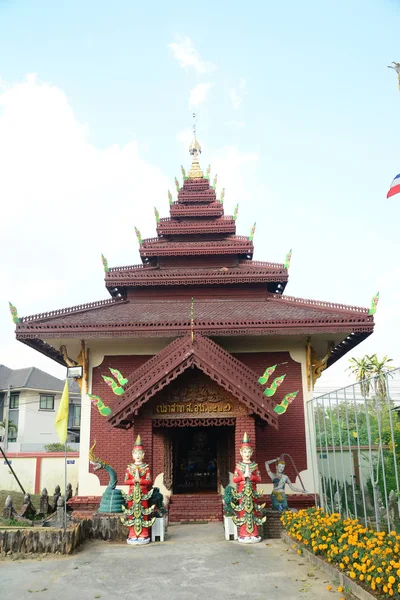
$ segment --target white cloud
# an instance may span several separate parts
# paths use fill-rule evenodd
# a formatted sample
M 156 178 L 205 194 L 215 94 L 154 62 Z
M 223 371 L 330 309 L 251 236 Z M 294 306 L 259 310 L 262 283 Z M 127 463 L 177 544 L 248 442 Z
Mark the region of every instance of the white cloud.
M 187 153 L 188 150 L 191 142 L 193 138 L 193 131 L 191 128 L 187 128 L 177 133 L 176 138 L 179 143 L 181 143 Z
M 210 83 L 199 83 L 191 90 L 189 100 L 189 106 L 194 107 L 198 106 L 206 102 L 208 97 L 208 93 L 213 84 Z
M 177 42 L 168 45 L 174 57 L 179 63 L 182 68 L 192 67 L 198 73 L 202 74 L 214 71 L 216 67 L 213 63 L 204 61 L 194 47 L 190 38 L 186 36 L 183 38 L 179 38 Z
M 245 126 L 245 121 L 231 120 L 224 123 L 225 126 L 232 129 L 237 130 L 243 129 Z
M 211 179 L 216 172 L 218 175 L 218 197 L 222 188 L 226 188 L 225 203 L 225 210 L 226 214 L 231 214 L 236 203 L 240 203 L 242 209 L 239 213 L 240 218 L 237 223 L 238 227 L 238 233 L 245 235 L 247 234 L 254 220 L 255 215 L 245 208 L 249 206 L 254 191 L 249 186 L 249 171 L 257 164 L 259 157 L 258 153 L 248 152 L 243 152 L 236 146 L 226 146 L 211 155 L 209 162 L 211 165 Z
M 139 227 L 144 238 L 155 235 L 153 206 L 157 206 L 163 216 L 168 214 L 168 180 L 159 169 L 142 159 L 137 141 L 101 149 L 91 144 L 89 128 L 78 121 L 62 90 L 30 76 L 20 83 L 0 87 L 0 196 L 3 200 L 0 223 L 0 279 L 3 291 L 0 306 L 0 363 L 15 368 L 34 365 L 60 376 L 60 366 L 15 340 L 14 329 L 8 310 L 7 300 L 12 301 L 21 316 L 109 297 L 105 289 L 100 254 L 105 254 L 111 266 L 139 263 L 138 247 L 133 229 L 134 224 Z
M 243 98 L 247 93 L 247 84 L 245 79 L 241 78 L 237 87 L 238 88 L 230 88 L 229 93 L 230 97 L 234 110 L 238 110 L 243 102 Z

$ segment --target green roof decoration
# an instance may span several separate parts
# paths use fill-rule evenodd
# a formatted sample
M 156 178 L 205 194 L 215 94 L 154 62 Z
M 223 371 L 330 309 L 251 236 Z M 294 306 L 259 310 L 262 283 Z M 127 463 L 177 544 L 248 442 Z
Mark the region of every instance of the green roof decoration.
M 282 401 L 277 405 L 274 407 L 274 411 L 279 415 L 284 414 L 289 406 L 297 396 L 299 390 L 296 391 L 291 393 L 286 394 Z
M 116 378 L 118 382 L 121 386 L 125 386 L 128 382 L 128 379 L 123 376 L 119 370 L 111 368 L 109 368 L 110 371 L 112 375 Z
M 19 319 L 16 307 L 10 302 L 9 303 L 9 309 L 12 316 L 12 319 L 15 324 L 16 324 L 20 323 L 20 319 Z
M 101 398 L 98 396 L 90 394 L 88 394 L 89 397 L 92 404 L 98 409 L 99 413 L 103 416 L 109 416 L 112 412 L 111 408 L 105 405 Z
M 269 378 L 274 372 L 276 370 L 277 364 L 267 368 L 264 372 L 262 376 L 258 379 L 258 383 L 262 384 L 260 385 L 265 385 L 268 381 Z
M 379 301 L 379 292 L 377 292 L 377 293 L 373 298 L 371 302 L 371 306 L 369 310 L 369 315 L 373 315 L 376 313 L 378 301 Z
M 265 389 L 263 393 L 264 393 L 264 395 L 268 397 L 272 397 L 275 393 L 277 389 L 283 382 L 286 376 L 286 374 L 283 375 L 275 378 L 272 383 L 270 387 Z
M 142 242 L 143 242 L 141 234 L 139 230 L 135 227 L 134 226 L 135 232 L 140 246 L 141 244 L 142 246 Z
M 109 269 L 108 262 L 104 255 L 102 253 L 101 255 L 104 271 L 105 273 L 109 272 Z
M 285 259 L 284 267 L 285 269 L 289 269 L 290 264 L 292 255 L 292 248 L 286 256 Z
M 251 229 L 249 237 L 249 241 L 253 241 L 254 237 L 254 235 L 256 227 L 256 223 L 255 222 Z

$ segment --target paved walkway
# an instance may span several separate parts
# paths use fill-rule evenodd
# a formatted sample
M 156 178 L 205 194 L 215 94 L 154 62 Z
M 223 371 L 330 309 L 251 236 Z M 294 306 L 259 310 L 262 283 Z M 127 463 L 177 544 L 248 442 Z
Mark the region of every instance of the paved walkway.
M 260 544 L 247 545 L 224 541 L 222 524 L 212 523 L 205 525 L 169 525 L 167 542 L 153 543 L 143 547 L 133 547 L 125 544 L 96 541 L 86 543 L 79 552 L 69 557 L 45 557 L 41 559 L 5 560 L 0 561 L 0 600 L 75 600 L 110 599 L 119 598 L 143 600 L 229 600 L 237 598 L 245 598 L 253 600 L 296 600 L 303 598 L 309 600 L 339 600 L 341 594 L 327 591 L 326 586 L 331 583 L 326 575 L 289 549 L 279 540 L 263 540 Z

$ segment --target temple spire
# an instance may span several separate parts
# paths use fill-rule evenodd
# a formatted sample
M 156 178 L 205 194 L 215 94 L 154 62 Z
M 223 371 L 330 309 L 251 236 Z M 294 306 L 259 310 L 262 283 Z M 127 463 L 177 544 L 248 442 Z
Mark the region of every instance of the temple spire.
M 201 147 L 196 137 L 196 115 L 197 114 L 193 113 L 193 139 L 190 145 L 189 150 L 190 155 L 193 157 L 191 167 L 188 174 L 188 179 L 201 179 L 204 177 L 203 172 L 200 167 L 198 159 L 198 155 L 201 154 Z

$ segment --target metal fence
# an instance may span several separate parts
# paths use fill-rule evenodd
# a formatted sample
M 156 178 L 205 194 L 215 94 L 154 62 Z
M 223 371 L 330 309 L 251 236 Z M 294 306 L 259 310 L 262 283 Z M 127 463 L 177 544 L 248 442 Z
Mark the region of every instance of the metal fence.
M 357 518 L 367 526 L 377 530 L 400 531 L 400 490 L 399 486 L 400 464 L 400 368 L 387 373 L 316 397 L 309 401 L 307 407 L 308 424 L 315 450 L 313 454 L 314 466 L 313 471 L 316 504 L 330 512 L 340 512 L 344 518 Z

